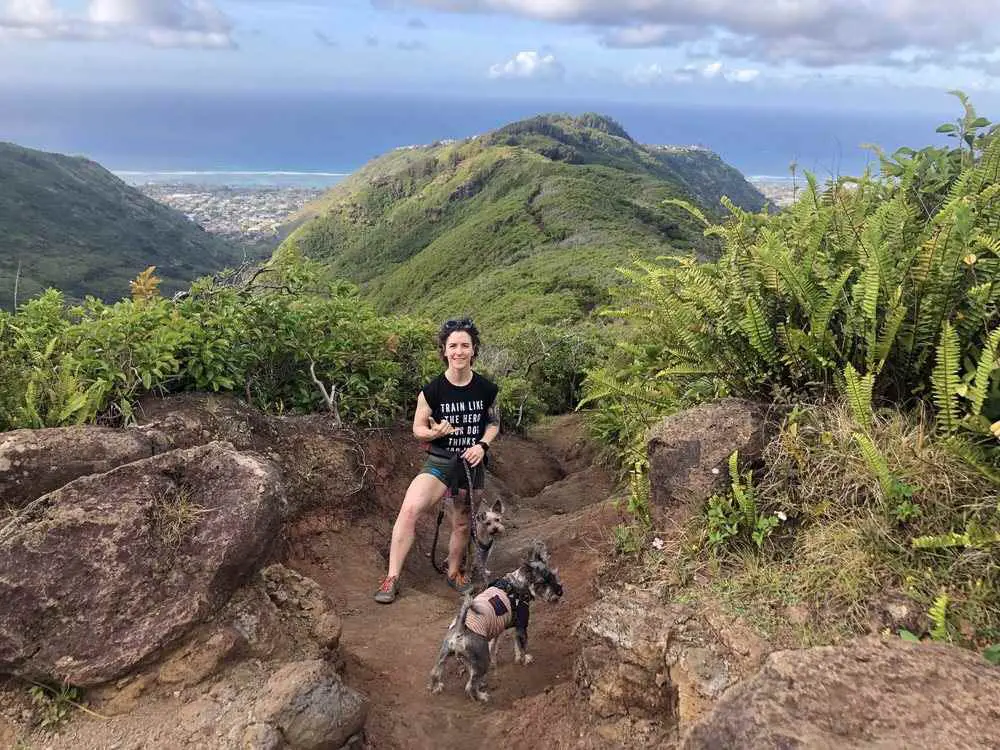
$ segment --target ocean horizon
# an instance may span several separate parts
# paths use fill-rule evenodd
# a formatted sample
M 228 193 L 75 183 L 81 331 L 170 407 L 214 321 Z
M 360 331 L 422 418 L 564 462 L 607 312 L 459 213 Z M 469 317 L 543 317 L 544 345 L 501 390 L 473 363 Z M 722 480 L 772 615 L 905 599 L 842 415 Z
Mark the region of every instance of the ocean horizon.
M 794 160 L 800 171 L 814 171 L 820 178 L 858 173 L 878 160 L 863 144 L 876 144 L 890 152 L 903 145 L 919 147 L 946 139 L 933 131 L 945 118 L 931 114 L 822 111 L 736 106 L 724 107 L 666 102 L 654 104 L 598 101 L 468 100 L 398 95 L 139 94 L 116 93 L 71 97 L 61 100 L 28 96 L 12 98 L 0 112 L 0 138 L 33 148 L 85 156 L 132 180 L 145 176 L 207 178 L 224 174 L 251 182 L 259 178 L 296 180 L 341 179 L 376 157 L 395 148 L 474 136 L 520 119 L 548 112 L 575 114 L 598 112 L 615 118 L 638 142 L 650 144 L 697 145 L 709 148 L 746 175 L 781 178 Z

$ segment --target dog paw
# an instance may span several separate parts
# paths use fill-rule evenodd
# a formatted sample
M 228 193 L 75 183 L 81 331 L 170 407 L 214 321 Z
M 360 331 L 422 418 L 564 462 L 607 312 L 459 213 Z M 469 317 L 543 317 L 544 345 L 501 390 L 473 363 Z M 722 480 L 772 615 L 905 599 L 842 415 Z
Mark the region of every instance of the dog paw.
M 477 701 L 485 703 L 489 701 L 489 694 L 485 691 L 479 691 L 474 695 Z
M 534 657 L 531 654 L 525 653 L 522 658 L 522 662 L 525 666 L 532 663 L 534 661 Z
M 440 694 L 443 688 L 443 683 L 432 683 L 429 687 L 429 689 L 432 694 Z

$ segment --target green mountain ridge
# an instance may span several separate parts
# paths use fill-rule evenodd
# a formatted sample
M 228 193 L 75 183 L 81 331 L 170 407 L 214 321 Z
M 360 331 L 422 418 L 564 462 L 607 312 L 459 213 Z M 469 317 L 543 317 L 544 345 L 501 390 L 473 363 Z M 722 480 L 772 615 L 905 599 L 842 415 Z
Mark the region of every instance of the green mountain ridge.
M 20 264 L 17 297 L 21 302 L 49 287 L 57 287 L 70 297 L 80 299 L 90 294 L 110 301 L 129 295 L 129 281 L 150 265 L 155 265 L 164 294 L 186 288 L 194 278 L 218 271 L 241 260 L 242 252 L 222 239 L 207 233 L 179 212 L 155 202 L 89 159 L 35 150 L 0 142 L 0 306 L 9 310 L 14 301 L 14 284 Z
M 686 211 L 663 203 L 668 197 L 689 200 L 711 215 L 720 215 L 723 195 L 747 210 L 760 211 L 767 200 L 736 170 L 710 151 L 694 148 L 644 146 L 635 142 L 619 124 L 605 116 L 540 115 L 466 140 L 397 149 L 375 159 L 306 208 L 288 226 L 295 227 L 275 253 L 298 252 L 328 263 L 334 273 L 360 284 L 366 295 L 383 311 L 418 313 L 435 317 L 463 311 L 474 312 L 489 325 L 512 326 L 528 320 L 548 324 L 582 319 L 607 298 L 607 289 L 619 276 L 615 269 L 637 257 L 650 259 L 666 254 L 714 257 L 718 249 Z

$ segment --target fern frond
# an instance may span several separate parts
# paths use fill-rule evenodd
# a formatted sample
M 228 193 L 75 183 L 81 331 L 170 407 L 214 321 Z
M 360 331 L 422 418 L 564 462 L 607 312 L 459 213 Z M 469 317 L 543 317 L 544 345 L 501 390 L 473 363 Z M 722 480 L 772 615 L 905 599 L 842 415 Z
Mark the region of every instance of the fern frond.
M 858 444 L 865 462 L 873 476 L 884 490 L 892 484 L 892 476 L 884 456 L 868 435 L 861 433 L 853 433 L 853 438 Z
M 943 641 L 950 640 L 947 622 L 950 599 L 945 592 L 941 592 L 935 599 L 930 609 L 928 614 L 933 624 L 933 626 L 930 632 L 932 639 L 936 641 Z
M 844 375 L 849 406 L 856 422 L 869 431 L 872 427 L 872 394 L 874 382 L 874 373 L 869 373 L 861 377 L 850 362 L 845 366 Z
M 675 198 L 668 198 L 662 201 L 662 205 L 666 206 L 671 205 L 683 209 L 700 222 L 704 226 L 709 228 L 712 224 L 698 207 L 687 201 Z
M 982 406 L 989 391 L 990 383 L 993 374 L 1000 365 L 998 358 L 998 348 L 1000 348 L 1000 326 L 990 333 L 981 352 L 978 364 L 975 371 L 975 375 L 968 391 L 968 397 L 971 402 L 971 415 L 980 416 Z
M 741 327 L 746 334 L 751 345 L 764 359 L 770 365 L 776 365 L 780 360 L 775 343 L 773 332 L 766 319 L 756 299 L 751 296 L 746 298 L 745 305 L 746 312 L 741 322 Z
M 876 343 L 874 355 L 875 367 L 873 372 L 877 373 L 881 372 L 896 340 L 898 333 L 907 313 L 907 309 L 902 302 L 902 288 L 898 286 L 892 300 L 891 306 L 883 322 L 882 330 Z
M 841 294 L 846 283 L 855 270 L 853 266 L 848 266 L 836 280 L 830 288 L 826 297 L 814 310 L 810 323 L 810 333 L 819 343 L 825 336 L 830 319 L 840 300 Z
M 937 351 L 936 364 L 931 377 L 935 403 L 943 432 L 952 433 L 959 427 L 960 413 L 958 395 L 962 384 L 958 373 L 961 360 L 958 336 L 949 322 L 943 324 Z

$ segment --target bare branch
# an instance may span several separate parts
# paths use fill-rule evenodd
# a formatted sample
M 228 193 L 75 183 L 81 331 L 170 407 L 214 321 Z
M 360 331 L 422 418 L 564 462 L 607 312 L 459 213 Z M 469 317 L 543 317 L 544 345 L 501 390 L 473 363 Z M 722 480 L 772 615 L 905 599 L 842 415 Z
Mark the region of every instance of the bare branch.
M 313 382 L 318 386 L 329 409 L 333 415 L 334 426 L 338 428 L 342 427 L 342 423 L 337 402 L 337 386 L 332 383 L 329 392 L 323 382 L 319 380 L 315 373 L 315 364 L 313 360 L 310 360 L 310 372 Z

